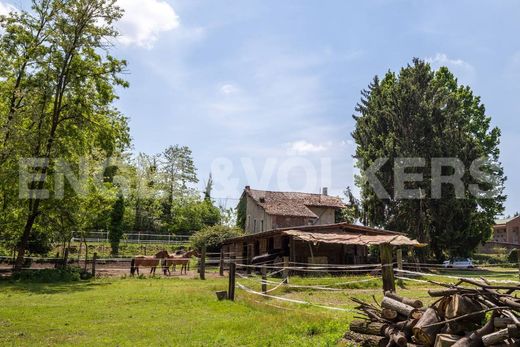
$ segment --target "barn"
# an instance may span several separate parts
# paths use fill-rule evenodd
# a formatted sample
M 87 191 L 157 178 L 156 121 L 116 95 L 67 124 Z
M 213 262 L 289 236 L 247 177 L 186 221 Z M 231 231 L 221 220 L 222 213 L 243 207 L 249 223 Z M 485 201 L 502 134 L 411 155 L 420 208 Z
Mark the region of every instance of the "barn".
M 222 250 L 224 254 L 230 255 L 242 259 L 249 264 L 259 257 L 268 257 L 272 260 L 289 256 L 289 260 L 293 263 L 310 264 L 365 264 L 369 262 L 368 247 L 386 245 L 400 247 L 417 247 L 422 246 L 419 242 L 406 236 L 402 233 L 375 228 L 344 223 L 322 225 L 310 225 L 295 227 L 280 228 L 229 239 L 223 242 Z

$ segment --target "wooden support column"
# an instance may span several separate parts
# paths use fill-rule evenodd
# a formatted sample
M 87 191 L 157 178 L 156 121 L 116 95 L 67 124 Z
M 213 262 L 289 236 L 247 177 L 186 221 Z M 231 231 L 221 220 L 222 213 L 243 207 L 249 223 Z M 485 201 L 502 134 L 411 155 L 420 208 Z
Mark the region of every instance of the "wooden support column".
M 97 259 L 97 255 L 96 251 L 93 255 L 92 263 L 92 267 L 91 274 L 92 272 L 92 277 L 95 277 L 96 275 L 96 265 Z
M 286 284 L 288 283 L 289 273 L 288 266 L 289 268 L 289 257 L 283 257 L 283 265 L 284 269 L 283 273 L 284 279 L 284 283 Z
M 403 270 L 403 255 L 402 248 L 399 248 L 396 250 L 397 266 L 399 270 Z
M 247 244 L 247 260 L 246 264 L 249 265 L 252 265 L 253 251 L 253 245 L 251 244 Z M 253 269 L 249 266 L 248 265 L 247 270 L 246 268 L 247 274 L 251 274 L 251 269 Z
M 224 249 L 222 245 L 220 252 L 219 270 L 219 274 L 220 276 L 224 276 Z
M 229 274 L 228 293 L 228 299 L 232 301 L 234 301 L 235 297 L 235 280 L 236 266 L 235 261 L 236 260 L 232 259 L 229 265 Z
M 263 295 L 267 293 L 267 270 L 265 265 L 263 265 L 261 269 L 262 281 L 261 287 Z
M 199 263 L 199 275 L 201 280 L 205 280 L 205 268 L 206 250 L 206 246 L 203 246 L 201 252 Z
M 519 270 L 519 279 L 520 277 L 520 248 L 518 248 L 516 249 L 517 253 L 517 259 Z
M 395 292 L 395 288 L 394 275 L 392 263 L 393 259 L 392 253 L 392 246 L 389 244 L 380 244 L 380 256 L 382 268 L 383 291 L 385 292 L 388 291 Z

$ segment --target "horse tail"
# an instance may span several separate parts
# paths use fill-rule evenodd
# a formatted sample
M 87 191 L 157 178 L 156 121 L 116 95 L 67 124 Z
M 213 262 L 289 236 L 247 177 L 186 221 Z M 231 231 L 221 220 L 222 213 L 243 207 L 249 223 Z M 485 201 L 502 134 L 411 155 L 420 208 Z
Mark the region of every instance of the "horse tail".
M 130 268 L 131 275 L 134 275 L 135 271 L 135 258 L 132 258 L 131 263 L 131 270 Z

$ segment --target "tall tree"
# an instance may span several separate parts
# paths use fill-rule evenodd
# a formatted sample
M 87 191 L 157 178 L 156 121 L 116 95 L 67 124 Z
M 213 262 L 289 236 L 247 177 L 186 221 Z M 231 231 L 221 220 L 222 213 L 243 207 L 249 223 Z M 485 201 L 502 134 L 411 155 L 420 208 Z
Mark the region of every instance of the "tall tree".
M 357 145 L 356 154 L 361 171 L 357 181 L 361 191 L 363 219 L 365 223 L 405 232 L 430 245 L 430 249 L 440 260 L 446 251 L 449 255 L 467 255 L 481 242 L 489 238 L 495 215 L 502 211 L 505 198 L 503 192 L 505 180 L 499 158 L 500 129 L 490 127 L 491 118 L 486 114 L 484 105 L 468 86 L 459 85 L 457 80 L 445 66 L 435 71 L 424 61 L 415 58 L 412 64 L 401 69 L 399 73 L 389 72 L 381 79 L 376 76 L 368 88 L 362 92 L 362 98 L 356 109 L 356 128 L 352 135 Z M 399 158 L 421 158 L 422 163 L 406 169 L 408 174 L 422 174 L 422 180 L 406 182 L 404 189 L 415 189 L 415 197 L 400 196 L 403 186 L 396 186 L 395 168 L 404 167 L 407 160 Z M 459 175 L 464 187 L 462 192 L 451 184 L 433 185 L 439 173 L 443 176 Z M 461 164 L 452 167 L 448 164 L 432 167 L 432 161 L 436 158 L 453 158 Z M 473 164 L 481 158 L 487 159 L 477 167 L 486 177 L 476 177 L 470 172 Z M 377 194 L 369 178 L 376 177 L 387 194 Z M 481 192 L 470 191 L 471 185 L 479 187 L 483 191 L 493 191 L 493 197 Z M 377 161 L 385 157 L 387 161 Z
M 175 145 L 165 149 L 161 156 L 161 165 L 160 167 L 163 178 L 163 189 L 164 193 L 163 210 L 163 218 L 167 221 L 171 221 L 173 217 L 172 212 L 174 205 L 174 200 L 183 198 L 192 195 L 193 191 L 189 189 L 188 184 L 193 183 L 197 183 L 198 179 L 196 175 L 196 168 L 192 156 L 192 152 L 190 148 L 186 146 Z
M 23 11 L 3 17 L 1 23 L 4 32 L 0 40 L 1 50 L 0 88 L 2 97 L 0 115 L 3 124 L 0 153 L 1 177 L 8 179 L 20 158 L 39 158 L 26 163 L 34 171 L 27 187 L 20 187 L 21 191 L 29 190 L 27 196 L 23 196 L 25 206 L 18 217 L 24 221 L 20 238 L 16 267 L 21 268 L 30 236 L 46 204 L 50 204 L 44 191 L 49 187 L 57 158 L 73 162 L 97 149 L 109 156 L 120 150 L 129 142 L 127 121 L 112 105 L 117 96 L 113 90 L 116 85 L 127 86 L 118 76 L 127 63 L 110 56 L 108 43 L 118 35 L 112 24 L 122 16 L 122 10 L 115 5 L 116 0 L 34 0 L 31 12 Z M 12 211 L 24 205 L 6 196 L 4 190 L 4 211 Z

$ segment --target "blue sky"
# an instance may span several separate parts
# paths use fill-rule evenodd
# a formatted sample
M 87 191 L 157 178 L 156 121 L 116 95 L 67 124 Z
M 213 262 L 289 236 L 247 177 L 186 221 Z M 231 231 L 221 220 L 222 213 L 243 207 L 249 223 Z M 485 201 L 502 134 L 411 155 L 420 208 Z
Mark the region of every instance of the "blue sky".
M 507 174 L 507 214 L 520 210 L 519 164 L 515 153 L 520 147 L 519 92 L 520 60 L 519 21 L 520 1 L 280 1 L 118 0 L 127 13 L 120 26 L 123 36 L 116 48 L 116 54 L 128 60 L 130 88 L 120 92 L 119 107 L 130 119 L 134 150 L 155 154 L 171 144 L 187 145 L 192 148 L 202 182 L 212 170 L 216 179 L 215 196 L 237 198 L 245 184 L 261 189 L 288 189 L 317 191 L 327 185 L 332 194 L 340 194 L 344 187 L 353 184 L 352 154 L 354 150 L 350 135 L 354 125 L 352 116 L 361 91 L 376 74 L 383 75 L 388 69 L 397 70 L 415 57 L 427 59 L 435 67 L 448 66 L 462 83 L 470 84 L 475 93 L 481 96 L 494 125 L 502 129 L 501 159 Z M 11 5 L 24 6 L 28 0 L 12 0 Z M 226 203 L 231 207 L 236 202 L 230 199 Z

